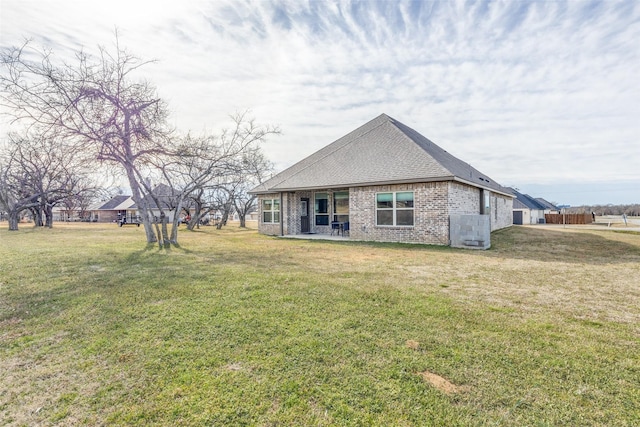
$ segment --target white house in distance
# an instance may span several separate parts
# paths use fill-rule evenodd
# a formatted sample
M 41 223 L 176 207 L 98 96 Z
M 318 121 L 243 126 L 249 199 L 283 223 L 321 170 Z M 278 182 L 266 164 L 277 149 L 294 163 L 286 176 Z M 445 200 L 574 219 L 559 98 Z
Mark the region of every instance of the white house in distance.
M 126 219 L 127 222 L 135 222 L 137 217 L 137 210 L 134 202 L 130 195 L 118 195 L 111 198 L 111 199 L 92 209 L 92 215 L 99 222 L 117 222 Z
M 259 233 L 274 235 L 296 235 L 308 233 L 329 234 L 342 231 L 353 240 L 448 245 L 461 238 L 463 246 L 488 247 L 488 234 L 492 231 L 512 225 L 513 194 L 485 174 L 447 152 L 411 128 L 383 114 L 278 174 L 251 191 L 258 195 L 260 212 Z M 468 237 L 465 230 L 479 227 L 477 220 L 483 223 L 484 237 Z M 462 216 L 463 222 L 472 219 L 473 224 L 457 224 Z
M 526 194 L 521 193 L 513 188 L 508 188 L 516 198 L 513 203 L 513 224 L 518 225 L 527 225 L 545 223 L 545 214 L 554 213 L 558 213 L 558 208 L 549 202 L 541 198 L 534 198 Z

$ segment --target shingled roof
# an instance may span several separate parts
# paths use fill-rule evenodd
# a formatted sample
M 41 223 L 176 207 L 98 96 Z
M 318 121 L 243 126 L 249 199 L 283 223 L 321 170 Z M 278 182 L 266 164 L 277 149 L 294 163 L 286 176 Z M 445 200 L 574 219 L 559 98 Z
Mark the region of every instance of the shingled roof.
M 536 199 L 532 197 L 527 194 L 519 193 L 515 188 L 508 188 L 513 194 L 516 198 L 514 201 L 513 208 L 516 209 L 522 209 L 541 210 L 550 209 L 544 204 Z M 551 205 L 554 209 L 556 208 Z
M 258 193 L 352 187 L 362 186 L 452 180 L 495 191 L 511 196 L 509 191 L 484 174 L 444 150 L 411 128 L 384 114 L 381 115 L 283 171 L 250 192 Z
M 133 208 L 134 203 L 131 198 L 131 196 L 125 195 L 117 195 L 103 204 L 96 209 L 99 210 L 124 210 Z

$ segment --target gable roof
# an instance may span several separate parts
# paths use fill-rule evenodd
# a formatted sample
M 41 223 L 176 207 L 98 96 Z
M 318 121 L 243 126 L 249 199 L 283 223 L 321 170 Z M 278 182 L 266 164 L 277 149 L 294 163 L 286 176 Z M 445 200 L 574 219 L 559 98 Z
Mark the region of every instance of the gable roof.
M 544 206 L 545 206 L 546 209 L 555 210 L 559 210 L 558 207 L 557 207 L 550 202 L 543 198 L 535 198 L 536 202 L 537 201 Z
M 162 183 L 158 183 L 151 191 L 157 198 L 163 209 L 170 209 L 175 204 L 175 200 L 176 192 L 169 186 Z M 156 202 L 152 196 L 146 193 L 143 198 L 147 203 L 148 209 L 157 209 L 159 208 Z
M 130 209 L 134 207 L 134 203 L 131 196 L 123 195 L 117 195 L 112 198 L 105 203 L 98 207 L 96 210 L 123 210 Z
M 513 203 L 513 209 L 522 209 L 541 210 L 550 209 L 542 203 L 530 196 L 519 192 L 512 188 L 508 188 L 516 197 Z
M 455 157 L 412 129 L 385 114 L 381 115 L 276 175 L 261 185 L 253 189 L 250 193 L 259 193 L 334 188 L 403 183 L 453 180 L 512 196 L 509 191 L 465 162 Z
M 177 205 L 178 196 L 181 196 L 180 191 L 176 190 L 167 184 L 159 183 L 152 189 L 153 195 L 155 195 L 161 205 L 162 209 L 166 209 L 173 210 Z M 147 203 L 149 209 L 160 209 L 152 196 L 147 193 L 143 198 Z M 186 198 L 182 204 L 182 208 L 191 208 L 193 205 L 192 199 Z M 137 205 L 133 206 L 137 208 Z

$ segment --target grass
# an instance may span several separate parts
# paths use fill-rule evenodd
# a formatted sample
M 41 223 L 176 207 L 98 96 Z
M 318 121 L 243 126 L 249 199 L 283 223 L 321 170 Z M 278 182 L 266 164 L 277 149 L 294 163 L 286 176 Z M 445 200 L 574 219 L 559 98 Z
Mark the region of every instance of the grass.
M 164 252 L 145 246 L 143 230 L 95 224 L 56 224 L 52 230 L 25 228 L 18 232 L 0 232 L 0 425 L 253 425 L 536 426 L 634 426 L 640 422 L 640 235 L 606 231 L 546 230 L 516 227 L 492 234 L 493 249 L 483 252 L 424 246 L 287 240 L 258 235 L 255 231 L 234 228 L 181 233 L 182 248 Z

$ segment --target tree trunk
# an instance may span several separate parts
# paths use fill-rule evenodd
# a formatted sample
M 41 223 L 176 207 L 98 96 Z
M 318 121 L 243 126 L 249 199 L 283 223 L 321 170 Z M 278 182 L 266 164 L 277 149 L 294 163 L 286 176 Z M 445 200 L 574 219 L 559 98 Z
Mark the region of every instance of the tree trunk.
M 35 207 L 30 209 L 31 212 L 33 217 L 34 225 L 36 227 L 42 227 L 43 225 L 42 215 L 42 211 L 39 207 Z
M 44 212 L 46 220 L 46 227 L 51 228 L 53 227 L 53 210 L 52 206 L 48 205 L 47 204 L 44 208 Z
M 163 244 L 161 231 L 157 221 L 154 221 L 153 225 L 155 228 L 155 232 L 157 233 L 158 239 L 157 237 L 157 242 L 159 246 L 160 249 L 163 249 Z
M 154 243 L 158 241 L 160 236 L 159 230 L 156 226 L 157 236 L 154 230 L 154 225 L 151 220 L 151 215 L 147 205 L 147 200 L 143 199 L 140 190 L 139 184 L 135 177 L 135 174 L 132 166 L 125 165 L 125 169 L 132 192 L 132 198 L 136 204 L 141 214 L 143 224 L 147 240 L 147 243 Z
M 10 212 L 8 213 L 9 231 L 16 231 L 18 230 L 19 216 L 19 212 Z
M 222 217 L 218 223 L 216 227 L 219 231 L 221 229 L 223 225 L 226 225 L 229 215 L 229 210 L 227 209 L 225 209 Z
M 178 243 L 178 231 L 180 218 L 179 214 L 182 210 L 183 202 L 180 198 L 175 209 L 174 217 L 172 223 L 171 233 L 169 238 L 171 243 L 175 245 L 179 244 Z
M 170 236 L 169 236 L 167 224 L 168 223 L 168 219 L 165 213 L 161 209 L 160 213 L 160 217 L 162 234 L 162 244 L 166 247 L 170 246 L 171 244 Z
M 256 196 L 252 196 L 247 200 L 244 201 L 240 200 L 234 200 L 234 205 L 235 209 L 238 214 L 240 222 L 240 228 L 246 228 L 246 216 L 251 210 L 254 206 L 254 203 L 256 199 Z
M 194 213 L 191 218 L 191 219 L 187 224 L 187 229 L 192 230 L 197 227 L 198 229 L 201 220 L 204 215 L 203 210 L 203 204 L 198 198 L 193 199 L 194 207 Z

